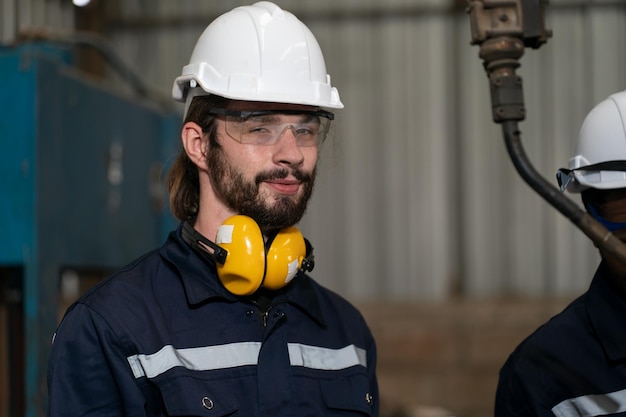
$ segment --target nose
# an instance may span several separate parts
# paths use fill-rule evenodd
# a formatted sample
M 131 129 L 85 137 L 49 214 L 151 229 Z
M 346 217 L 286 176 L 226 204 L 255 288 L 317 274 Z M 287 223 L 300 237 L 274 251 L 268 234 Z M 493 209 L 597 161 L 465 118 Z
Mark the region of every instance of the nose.
M 295 133 L 294 126 L 290 125 L 285 127 L 279 136 L 276 146 L 276 151 L 274 155 L 275 162 L 281 164 L 286 164 L 292 166 L 302 165 L 304 159 L 304 155 L 301 149 L 297 144 Z

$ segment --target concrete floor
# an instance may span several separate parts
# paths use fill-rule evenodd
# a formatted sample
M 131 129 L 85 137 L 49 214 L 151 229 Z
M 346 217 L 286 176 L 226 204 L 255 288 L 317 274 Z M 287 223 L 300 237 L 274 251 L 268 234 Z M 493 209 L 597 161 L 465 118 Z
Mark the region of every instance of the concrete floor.
M 550 299 L 530 300 L 508 299 L 507 300 L 453 301 L 444 303 L 396 304 L 371 303 L 358 305 L 368 322 L 377 341 L 379 359 L 378 370 L 382 417 L 485 417 L 493 415 L 493 404 L 499 369 L 508 356 L 521 340 L 549 318 L 563 309 L 572 300 L 568 299 Z

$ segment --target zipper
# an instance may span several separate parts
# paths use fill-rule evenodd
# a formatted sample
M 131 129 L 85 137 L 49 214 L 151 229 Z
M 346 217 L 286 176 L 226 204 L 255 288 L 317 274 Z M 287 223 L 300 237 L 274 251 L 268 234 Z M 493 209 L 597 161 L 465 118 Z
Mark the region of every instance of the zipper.
M 265 329 L 267 326 L 267 321 L 269 314 L 269 313 L 272 308 L 272 306 L 270 306 L 263 312 L 262 316 L 262 320 L 263 326 Z

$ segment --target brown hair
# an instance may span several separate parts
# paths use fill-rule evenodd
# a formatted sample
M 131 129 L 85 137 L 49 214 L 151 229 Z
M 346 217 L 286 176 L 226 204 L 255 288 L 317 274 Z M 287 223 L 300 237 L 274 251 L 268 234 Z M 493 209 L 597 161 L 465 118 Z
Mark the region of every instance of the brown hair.
M 199 200 L 200 188 L 198 172 L 198 167 L 191 161 L 183 148 L 172 165 L 168 173 L 167 180 L 170 208 L 174 216 L 180 220 L 186 220 L 196 217 L 199 207 Z M 219 146 L 215 139 L 215 118 L 211 113 L 211 109 L 217 107 L 226 107 L 228 100 L 218 96 L 210 95 L 206 96 L 197 96 L 193 98 L 183 123 L 194 122 L 200 126 L 207 139 L 207 152 L 209 146 Z

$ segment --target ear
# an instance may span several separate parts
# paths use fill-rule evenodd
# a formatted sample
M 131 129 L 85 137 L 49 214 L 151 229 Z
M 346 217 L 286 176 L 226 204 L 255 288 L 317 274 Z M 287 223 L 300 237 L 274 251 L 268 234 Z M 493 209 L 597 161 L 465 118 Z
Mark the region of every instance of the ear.
M 207 142 L 206 144 L 207 139 L 203 133 L 202 129 L 196 122 L 186 122 L 182 128 L 181 135 L 183 146 L 190 160 L 200 167 L 204 167 L 206 160 Z

